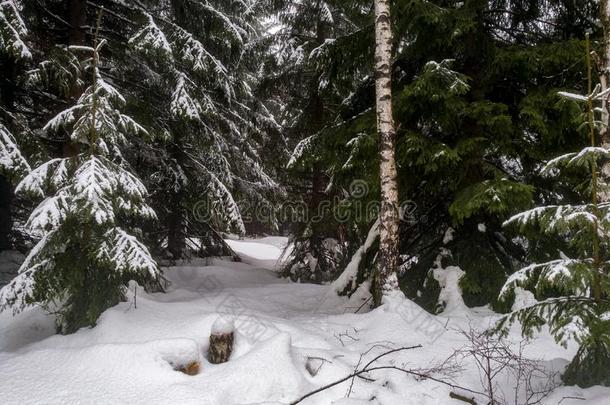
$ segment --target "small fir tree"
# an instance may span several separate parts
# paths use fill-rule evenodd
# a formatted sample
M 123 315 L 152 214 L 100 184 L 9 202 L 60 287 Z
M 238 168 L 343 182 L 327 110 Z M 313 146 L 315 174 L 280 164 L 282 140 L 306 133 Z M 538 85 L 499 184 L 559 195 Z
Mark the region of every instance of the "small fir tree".
M 558 205 L 542 206 L 516 215 L 507 221 L 504 225 L 517 225 L 522 232 L 536 231 L 559 238 L 563 242 L 568 241 L 572 248 L 573 258 L 563 253 L 558 259 L 543 263 L 532 264 L 511 275 L 501 292 L 501 300 L 513 296 L 517 287 L 531 290 L 539 300 L 535 304 L 513 312 L 502 319 L 497 326 L 498 330 L 507 333 L 508 326 L 517 321 L 521 323 L 523 332 L 527 337 L 546 324 L 557 342 L 566 345 L 572 338 L 580 345 L 577 354 L 567 368 L 563 377 L 566 383 L 586 387 L 597 384 L 610 385 L 610 314 L 608 267 L 610 260 L 608 255 L 610 228 L 610 203 L 599 203 L 598 195 L 604 186 L 599 175 L 599 160 L 610 158 L 610 151 L 597 146 L 599 126 L 595 116 L 594 104 L 608 96 L 600 91 L 600 87 L 592 88 L 592 79 L 588 37 L 587 36 L 588 96 L 560 92 L 561 97 L 586 103 L 586 126 L 591 144 L 578 152 L 563 155 L 549 161 L 541 172 L 552 175 L 585 168 L 591 175 L 585 187 L 590 196 L 590 202 L 579 205 Z
M 117 90 L 101 76 L 98 66 L 100 50 L 106 41 L 97 42 L 97 33 L 94 47 L 74 46 L 70 50 L 91 53 L 92 57 L 84 62 L 91 68 L 93 82 L 80 97 L 77 104 L 61 112 L 43 128 L 50 135 L 68 135 L 69 140 L 80 147 L 78 153 L 71 157 L 52 159 L 32 171 L 17 187 L 17 193 L 44 198 L 31 215 L 26 225 L 30 231 L 39 235 L 40 240 L 27 257 L 20 269 L 17 277 L 0 291 L 0 311 L 12 307 L 15 313 L 36 302 L 57 315 L 58 329 L 63 333 L 71 333 L 83 326 L 94 324 L 101 313 L 124 298 L 127 283 L 132 279 L 147 286 L 157 283 L 160 273 L 158 267 L 145 246 L 128 229 L 136 230 L 137 220 L 155 218 L 155 213 L 145 202 L 147 191 L 142 182 L 130 173 L 120 151 L 120 146 L 127 144 L 129 137 L 135 134 L 145 135 L 146 131 L 128 116 L 122 114 L 117 108 L 125 105 L 125 100 Z

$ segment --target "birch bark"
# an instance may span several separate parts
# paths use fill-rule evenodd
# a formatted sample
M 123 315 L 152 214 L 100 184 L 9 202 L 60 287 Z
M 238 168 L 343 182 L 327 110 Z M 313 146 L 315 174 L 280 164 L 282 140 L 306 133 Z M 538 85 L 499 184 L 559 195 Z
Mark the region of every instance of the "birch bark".
M 375 0 L 375 34 L 376 42 L 375 55 L 377 128 L 379 137 L 380 182 L 381 186 L 380 231 L 380 245 L 376 271 L 373 280 L 372 292 L 375 306 L 379 306 L 384 295 L 398 289 L 398 281 L 396 272 L 398 259 L 399 223 L 397 173 L 395 154 L 396 133 L 392 109 L 392 83 L 391 79 L 392 55 L 392 36 L 389 0 Z

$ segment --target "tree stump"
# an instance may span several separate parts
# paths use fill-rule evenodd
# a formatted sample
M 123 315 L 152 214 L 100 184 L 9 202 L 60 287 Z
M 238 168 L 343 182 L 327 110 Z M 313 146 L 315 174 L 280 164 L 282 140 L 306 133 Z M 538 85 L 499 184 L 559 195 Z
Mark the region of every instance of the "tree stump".
M 208 357 L 208 361 L 213 364 L 220 364 L 228 361 L 233 349 L 234 339 L 234 326 L 232 321 L 219 317 L 213 324 L 209 341 Z

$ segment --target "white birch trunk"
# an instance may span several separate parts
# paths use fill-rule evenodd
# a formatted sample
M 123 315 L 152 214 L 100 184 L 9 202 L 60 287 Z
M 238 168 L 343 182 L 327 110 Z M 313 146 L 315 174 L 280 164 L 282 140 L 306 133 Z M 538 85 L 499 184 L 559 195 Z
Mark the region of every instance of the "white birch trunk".
M 603 91 L 607 89 L 610 85 L 610 0 L 602 0 L 601 5 L 601 14 L 600 19 L 602 23 L 604 34 L 604 45 L 602 49 L 603 54 L 598 59 L 598 70 L 600 77 L 600 83 Z M 601 146 L 610 150 L 610 103 L 607 97 L 602 102 L 602 114 L 601 119 L 602 123 L 602 127 L 600 132 Z M 605 162 L 601 169 L 602 182 L 606 184 L 610 183 L 610 162 Z M 599 191 L 600 202 L 610 202 L 610 191 L 604 187 Z
M 380 305 L 383 296 L 398 289 L 398 281 L 396 273 L 398 258 L 399 224 L 397 173 L 395 157 L 395 149 L 396 133 L 392 109 L 392 84 L 391 80 L 392 62 L 392 37 L 390 11 L 390 0 L 375 0 L 375 29 L 376 45 L 375 54 L 377 126 L 379 137 L 380 180 L 381 185 L 380 236 L 380 245 L 376 271 L 373 281 L 372 291 L 375 305 Z

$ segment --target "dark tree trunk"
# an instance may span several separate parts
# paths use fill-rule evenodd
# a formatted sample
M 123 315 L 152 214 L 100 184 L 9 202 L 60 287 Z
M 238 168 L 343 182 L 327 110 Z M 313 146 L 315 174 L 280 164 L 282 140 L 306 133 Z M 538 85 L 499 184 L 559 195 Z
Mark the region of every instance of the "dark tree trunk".
M 182 186 L 176 191 L 172 192 L 170 199 L 170 203 L 167 208 L 169 211 L 166 224 L 168 232 L 168 250 L 171 254 L 174 260 L 185 258 L 187 251 L 187 224 L 188 218 L 186 210 L 186 195 L 187 191 Z M 170 158 L 174 160 L 176 165 L 184 168 L 187 158 L 179 145 L 184 145 L 180 135 L 188 129 L 173 125 L 171 131 L 174 138 L 171 147 L 169 148 Z M 189 20 L 188 12 L 184 0 L 171 0 L 170 3 L 178 25 L 184 26 Z
M 182 183 L 177 186 L 170 183 L 169 188 L 172 190 L 167 203 L 166 208 L 168 212 L 166 219 L 166 223 L 168 243 L 167 248 L 175 261 L 186 257 L 187 245 L 186 241 L 187 235 L 187 226 L 186 195 L 187 191 Z M 184 168 L 187 158 L 185 154 L 180 147 L 182 143 L 181 134 L 185 129 L 178 126 L 172 126 L 172 132 L 174 135 L 174 140 L 170 145 L 168 149 L 169 155 L 174 164 L 186 171 Z
M 170 211 L 167 218 L 167 227 L 168 231 L 167 238 L 167 249 L 171 254 L 173 259 L 177 260 L 185 257 L 186 249 L 186 217 L 183 206 L 183 191 L 179 190 L 178 192 L 173 192 L 170 199 L 168 208 Z
M 87 12 L 87 0 L 68 0 L 68 10 L 70 27 L 69 36 L 69 45 L 85 45 L 86 39 L 86 29 L 85 31 Z
M 69 45 L 86 45 L 86 31 L 85 27 L 87 22 L 87 0 L 68 0 L 67 3 L 68 10 L 67 11 L 70 28 L 67 41 Z M 80 146 L 67 138 L 60 143 L 61 153 L 64 158 L 73 157 L 79 154 L 81 150 Z M 76 100 L 80 97 L 82 90 L 78 85 L 72 85 L 68 95 L 72 100 Z M 82 57 L 81 52 L 78 57 Z
M 12 216 L 13 186 L 7 177 L 0 174 L 0 251 L 10 249 L 11 247 L 9 236 L 12 229 Z M 0 104 L 9 112 L 14 112 L 16 97 L 17 65 L 13 59 L 7 56 L 0 57 L 0 68 L 3 73 L 0 77 Z M 0 118 L 5 119 L 7 124 L 12 121 L 12 117 L 9 113 L 5 116 L 0 113 Z
M 313 168 L 312 177 L 312 184 L 309 209 L 311 213 L 311 221 L 312 233 L 310 237 L 309 244 L 311 252 L 317 260 L 317 265 L 316 274 L 321 274 L 318 270 L 325 272 L 330 271 L 330 266 L 326 257 L 326 253 L 323 244 L 325 237 L 329 236 L 325 225 L 324 216 L 324 209 L 328 208 L 324 206 L 323 201 L 326 195 L 325 191 L 327 180 L 320 164 L 315 164 Z
M 171 0 L 171 3 L 172 7 L 175 17 L 179 24 L 183 23 L 188 22 L 188 14 L 186 8 L 186 6 L 184 0 Z
M 13 199 L 13 189 L 11 184 L 6 177 L 0 175 L 0 251 L 10 249 L 11 245 L 9 236 L 12 228 L 12 216 L 11 203 Z
M 323 205 L 326 194 L 327 178 L 324 172 L 322 164 L 318 162 L 313 165 L 311 176 L 311 192 L 309 199 L 310 224 L 312 231 L 309 241 L 309 249 L 311 253 L 317 260 L 316 269 L 315 274 L 319 275 L 323 272 L 327 272 L 331 270 L 331 266 L 326 257 L 326 253 L 323 244 L 324 239 L 329 236 L 328 224 L 324 220 L 324 210 L 329 208 Z M 319 90 L 319 83 L 320 77 L 318 77 L 311 82 L 312 96 L 308 106 L 310 119 L 306 130 L 310 133 L 315 133 L 323 129 L 325 122 L 326 111 L 324 99 Z M 318 45 L 322 45 L 326 40 L 328 36 L 327 29 L 327 25 L 324 21 L 320 20 L 317 25 L 316 31 L 317 41 Z
M 3 72 L 0 78 L 0 101 L 10 112 L 14 109 L 15 97 L 17 70 L 17 65 L 11 57 L 5 55 L 0 57 L 0 70 Z

